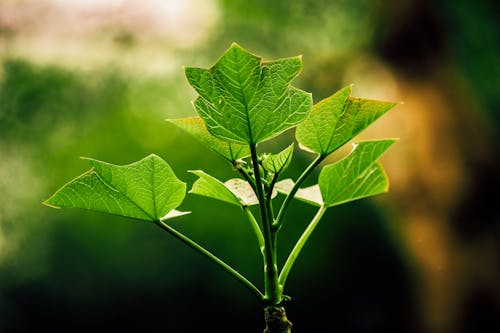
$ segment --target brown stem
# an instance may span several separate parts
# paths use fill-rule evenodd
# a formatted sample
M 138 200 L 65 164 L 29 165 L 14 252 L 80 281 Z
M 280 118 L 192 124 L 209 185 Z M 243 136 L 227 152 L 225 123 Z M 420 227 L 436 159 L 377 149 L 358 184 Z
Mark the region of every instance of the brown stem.
M 291 333 L 292 323 L 287 319 L 285 309 L 282 305 L 271 305 L 264 308 L 264 314 L 265 318 L 266 326 L 264 333 Z

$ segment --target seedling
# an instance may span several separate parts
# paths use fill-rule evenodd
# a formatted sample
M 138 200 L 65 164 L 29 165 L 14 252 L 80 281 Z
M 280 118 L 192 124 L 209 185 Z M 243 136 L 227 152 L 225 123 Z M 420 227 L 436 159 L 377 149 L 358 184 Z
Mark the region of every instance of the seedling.
M 151 222 L 181 241 L 221 268 L 250 291 L 263 306 L 267 333 L 291 332 L 291 325 L 286 316 L 284 303 L 288 298 L 284 293 L 287 280 L 296 260 L 309 237 L 328 208 L 351 201 L 379 194 L 388 191 L 388 180 L 378 159 L 396 140 L 389 139 L 354 142 L 349 156 L 322 168 L 316 185 L 301 189 L 303 182 L 324 159 L 347 143 L 397 103 L 351 97 L 352 86 L 348 86 L 314 105 L 311 94 L 294 87 L 290 83 L 302 69 L 302 57 L 293 57 L 266 62 L 236 44 L 232 45 L 210 69 L 186 67 L 185 71 L 188 82 L 199 95 L 193 103 L 199 117 L 168 120 L 200 141 L 228 161 L 240 177 L 223 182 L 201 170 L 189 171 L 198 177 L 189 193 L 208 197 L 241 207 L 253 230 L 262 255 L 264 290 L 260 290 L 253 283 L 224 261 L 170 225 L 169 220 L 189 213 L 176 210 L 186 197 L 186 184 L 177 178 L 169 165 L 157 155 L 150 155 L 132 164 L 120 166 L 88 158 L 91 169 L 62 187 L 44 203 L 52 207 L 74 207 L 103 212 Z M 316 206 L 317 211 L 289 254 L 284 264 L 279 268 L 277 242 L 281 231 L 286 222 L 286 212 L 294 198 Z M 281 177 L 291 162 L 295 148 L 293 143 L 277 154 L 258 152 L 259 144 L 272 139 L 290 128 L 296 128 L 295 136 L 300 148 L 312 154 L 311 163 L 296 180 Z M 256 217 L 251 209 L 251 205 L 258 205 L 260 214 Z M 274 201 L 278 194 L 284 195 L 284 200 Z

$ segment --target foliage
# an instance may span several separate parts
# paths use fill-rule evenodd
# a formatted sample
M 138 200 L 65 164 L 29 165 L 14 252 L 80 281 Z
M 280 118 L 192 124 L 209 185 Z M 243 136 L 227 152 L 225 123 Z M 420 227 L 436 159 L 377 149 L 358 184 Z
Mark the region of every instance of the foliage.
M 186 67 L 186 78 L 199 95 L 193 103 L 199 117 L 167 120 L 190 134 L 231 163 L 242 178 L 234 178 L 223 182 L 201 170 L 189 171 L 198 177 L 189 192 L 218 200 L 241 207 L 253 229 L 263 257 L 265 291 L 261 290 L 230 266 L 191 239 L 170 226 L 165 220 L 185 214 L 176 210 L 181 204 L 186 194 L 186 184 L 180 181 L 166 162 L 155 154 L 136 162 L 122 167 L 88 158 L 92 169 L 66 184 L 44 203 L 50 206 L 83 208 L 152 222 L 218 265 L 252 292 L 266 308 L 266 313 L 281 313 L 280 307 L 277 312 L 268 307 L 279 307 L 287 297 L 283 294 L 287 278 L 298 255 L 327 208 L 350 201 L 382 193 L 388 191 L 388 180 L 378 159 L 396 140 L 390 139 L 355 142 L 351 153 L 343 159 L 322 168 L 317 184 L 307 188 L 301 188 L 302 183 L 325 158 L 348 142 L 396 104 L 387 102 L 351 97 L 352 87 L 348 86 L 312 106 L 312 95 L 290 85 L 302 68 L 301 56 L 267 62 L 234 43 L 211 69 Z M 285 213 L 294 197 L 320 207 L 295 245 L 284 265 L 278 270 L 277 239 L 285 220 Z M 292 160 L 295 144 L 291 144 L 279 153 L 257 152 L 258 144 L 294 127 L 300 148 L 314 154 L 315 158 L 296 180 L 280 179 Z M 256 218 L 250 208 L 253 204 L 259 207 L 260 216 Z M 278 192 L 285 196 L 278 206 L 275 200 Z M 289 329 L 287 318 L 276 318 Z

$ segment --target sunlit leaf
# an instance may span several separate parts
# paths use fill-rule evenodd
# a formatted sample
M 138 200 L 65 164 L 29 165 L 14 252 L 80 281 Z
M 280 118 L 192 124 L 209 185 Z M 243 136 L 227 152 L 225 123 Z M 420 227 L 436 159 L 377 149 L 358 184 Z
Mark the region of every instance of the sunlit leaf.
M 214 177 L 208 174 L 201 170 L 192 170 L 188 171 L 194 174 L 199 177 L 194 183 L 189 193 L 197 194 L 215 199 L 229 203 L 234 205 L 241 206 L 242 204 L 237 196 L 226 187 L 227 186 Z
M 193 170 L 189 171 L 199 177 L 194 183 L 189 193 L 197 194 L 239 206 L 248 206 L 255 205 L 259 203 L 257 196 L 256 196 L 252 187 L 248 182 L 242 179 L 236 178 L 231 179 L 223 183 L 219 180 L 201 170 Z M 276 191 L 273 192 L 273 198 L 277 195 Z
M 294 144 L 292 144 L 279 153 L 275 154 L 266 155 L 262 161 L 262 165 L 265 170 L 269 172 L 275 173 L 279 173 L 287 169 L 292 159 L 293 153 Z
M 168 214 L 181 204 L 185 196 L 186 185 L 176 177 L 169 165 L 161 158 L 153 154 L 137 162 L 127 165 L 119 166 L 92 159 L 87 159 L 93 168 L 60 188 L 54 195 L 43 203 L 56 208 L 64 207 L 80 208 L 151 221 L 156 221 L 167 218 Z
M 347 86 L 329 97 L 314 105 L 312 111 L 306 120 L 296 127 L 296 137 L 301 146 L 313 152 L 323 155 L 327 155 L 339 148 L 366 128 L 382 115 L 398 103 L 380 101 L 350 97 L 352 86 Z
M 187 67 L 185 71 L 188 81 L 198 93 L 199 97 L 194 102 L 195 109 L 204 121 L 209 132 L 222 140 L 247 144 L 251 143 L 255 144 L 270 138 L 302 122 L 310 112 L 312 105 L 311 95 L 289 85 L 293 78 L 297 76 L 302 67 L 301 57 L 286 58 L 270 62 L 262 62 L 262 59 L 248 52 L 236 44 L 232 45 L 212 68 L 206 69 Z
M 249 146 L 225 141 L 219 139 L 208 132 L 204 123 L 200 117 L 188 117 L 190 118 L 172 119 L 168 119 L 167 121 L 175 125 L 193 136 L 214 151 L 229 161 L 234 162 L 250 155 L 250 151 Z
M 362 198 L 382 193 L 387 191 L 389 183 L 381 165 L 376 160 L 396 141 L 391 139 L 389 140 L 365 141 L 354 144 L 354 150 L 345 158 L 336 163 L 324 167 L 319 176 L 319 186 L 324 203 L 329 207 Z

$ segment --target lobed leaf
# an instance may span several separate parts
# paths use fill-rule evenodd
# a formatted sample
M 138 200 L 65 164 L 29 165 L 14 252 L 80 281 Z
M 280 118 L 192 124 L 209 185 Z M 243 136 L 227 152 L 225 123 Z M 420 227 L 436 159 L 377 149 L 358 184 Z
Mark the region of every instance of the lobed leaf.
M 233 43 L 215 65 L 209 69 L 186 67 L 185 71 L 188 82 L 198 92 L 199 96 L 193 103 L 197 112 L 204 121 L 209 132 L 213 135 L 225 141 L 235 142 L 245 144 L 254 144 L 271 138 L 290 128 L 294 127 L 306 118 L 312 108 L 312 99 L 310 94 L 290 86 L 290 82 L 297 76 L 302 67 L 301 57 L 286 58 L 270 62 L 262 62 L 261 58 L 250 53 L 238 45 Z
M 262 166 L 266 171 L 271 172 L 275 174 L 279 173 L 287 169 L 292 159 L 293 153 L 294 144 L 293 143 L 278 154 L 270 154 L 265 156 L 262 162 Z
M 190 118 L 172 119 L 167 119 L 167 121 L 175 125 L 190 134 L 203 143 L 219 155 L 233 163 L 238 160 L 250 155 L 250 150 L 248 145 L 243 145 L 236 143 L 224 141 L 214 136 L 207 130 L 203 120 L 199 117 L 188 117 Z
M 158 156 L 152 154 L 137 162 L 128 165 L 120 166 L 92 159 L 87 159 L 93 168 L 60 188 L 55 194 L 44 202 L 46 205 L 57 208 L 67 207 L 72 208 L 80 208 L 97 211 L 149 221 L 156 221 L 184 214 L 180 212 L 176 213 L 173 210 L 181 204 L 185 196 L 186 184 L 178 179 L 168 164 Z
M 306 120 L 296 127 L 296 138 L 300 145 L 310 151 L 323 155 L 327 155 L 336 150 L 357 135 L 390 109 L 398 103 L 373 100 L 351 97 L 352 87 L 347 86 L 329 97 L 314 105 L 312 111 Z
M 369 141 L 360 142 L 354 145 L 353 151 L 345 158 L 336 163 L 324 167 L 320 173 L 319 178 L 319 186 L 324 203 L 329 207 L 362 198 L 382 193 L 387 191 L 389 183 L 381 165 L 376 161 L 396 140 L 390 139 L 385 140 Z

